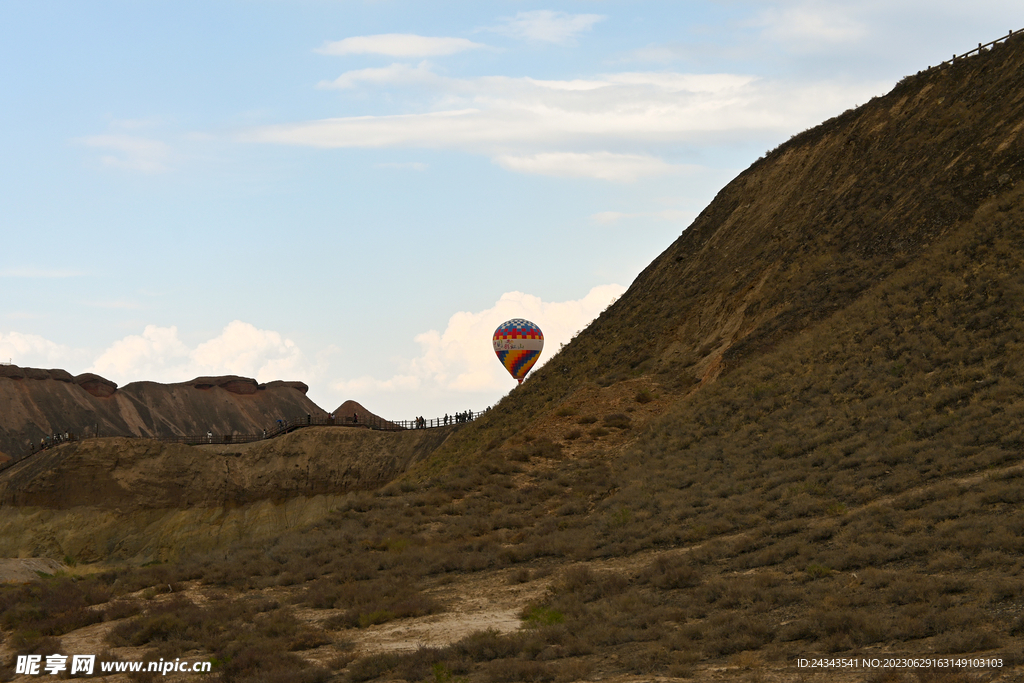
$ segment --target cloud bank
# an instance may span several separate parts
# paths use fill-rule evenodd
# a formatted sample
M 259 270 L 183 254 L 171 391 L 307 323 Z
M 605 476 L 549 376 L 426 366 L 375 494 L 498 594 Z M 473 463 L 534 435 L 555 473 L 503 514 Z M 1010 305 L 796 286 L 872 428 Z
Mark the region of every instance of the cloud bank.
M 517 291 L 503 294 L 493 307 L 477 312 L 458 312 L 451 316 L 444 331 L 430 330 L 416 335 L 415 340 L 420 347 L 420 355 L 403 362 L 399 372 L 388 378 L 365 376 L 335 383 L 333 388 L 342 395 L 351 397 L 390 394 L 397 392 L 417 392 L 423 395 L 443 395 L 490 396 L 491 400 L 509 390 L 515 383 L 496 359 L 490 341 L 495 329 L 504 321 L 518 317 L 529 319 L 541 327 L 545 338 L 544 350 L 534 371 L 553 356 L 562 344 L 568 343 L 576 333 L 586 326 L 626 290 L 616 283 L 594 287 L 582 299 L 560 302 L 546 302 L 535 296 Z
M 486 156 L 502 167 L 516 172 L 630 182 L 642 177 L 673 172 L 673 163 L 649 154 L 650 145 L 697 147 L 719 144 L 722 140 L 777 139 L 779 134 L 809 126 L 841 111 L 858 98 L 864 102 L 884 87 L 878 83 L 847 84 L 833 81 L 782 82 L 735 74 L 694 74 L 667 72 L 619 72 L 586 79 L 558 80 L 497 76 L 455 78 L 437 73 L 428 62 L 412 65 L 400 63 L 345 72 L 332 81 L 321 82 L 319 87 L 371 94 L 380 89 L 403 103 L 404 113 L 339 117 L 258 127 L 244 131 L 239 138 L 249 142 L 325 148 L 401 148 L 448 149 Z
M 88 370 L 121 383 L 142 380 L 165 382 L 182 382 L 198 376 L 231 374 L 255 378 L 261 382 L 306 376 L 314 370 L 294 342 L 273 331 L 261 330 L 250 324 L 237 320 L 228 324 L 219 335 L 192 348 L 180 340 L 177 326 L 163 327 L 148 324 L 140 335 L 130 335 L 115 342 L 99 355 Z
M 482 48 L 487 46 L 463 38 L 449 37 L 429 37 L 412 34 L 380 34 L 374 35 L 352 37 L 337 41 L 328 42 L 315 51 L 321 54 L 339 56 L 359 54 L 374 54 L 397 57 L 445 56 L 464 51 Z
M 593 14 L 571 14 L 561 11 L 541 10 L 519 12 L 513 17 L 505 17 L 499 25 L 483 29 L 521 40 L 562 45 L 572 45 L 579 34 L 590 30 L 597 23 L 604 20 L 605 16 Z
M 58 344 L 37 335 L 14 332 L 0 333 L 0 362 L 11 363 L 25 367 L 34 367 L 66 369 L 68 365 L 82 361 L 85 357 L 83 352 L 64 345 Z
M 516 291 L 503 294 L 493 306 L 478 312 L 460 311 L 450 316 L 443 330 L 430 329 L 413 336 L 420 352 L 413 358 L 398 359 L 390 376 L 365 375 L 346 378 L 331 367 L 331 357 L 340 351 L 333 347 L 307 354 L 283 334 L 235 319 L 214 337 L 192 345 L 184 341 L 177 326 L 148 325 L 138 334 L 126 335 L 97 353 L 61 345 L 38 336 L 13 332 L 0 335 L 0 361 L 31 367 L 58 367 L 76 374 L 85 371 L 98 374 L 122 385 L 143 380 L 171 383 L 187 381 L 200 376 L 239 375 L 265 382 L 279 379 L 303 381 L 310 386 L 310 396 L 328 411 L 347 399 L 355 399 L 372 408 L 375 400 L 410 412 L 406 415 L 395 415 L 396 420 L 411 417 L 413 411 L 440 410 L 445 401 L 457 401 L 460 409 L 482 409 L 516 385 L 494 356 L 490 340 L 496 327 L 510 318 L 524 317 L 538 324 L 545 334 L 545 347 L 537 366 L 541 366 L 626 290 L 618 284 L 595 286 L 581 299 L 549 303 L 536 296 Z

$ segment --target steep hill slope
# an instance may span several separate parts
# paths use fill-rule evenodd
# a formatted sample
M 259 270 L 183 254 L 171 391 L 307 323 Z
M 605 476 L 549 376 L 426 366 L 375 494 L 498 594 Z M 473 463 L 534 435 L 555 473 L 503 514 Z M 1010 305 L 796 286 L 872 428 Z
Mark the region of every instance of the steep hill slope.
M 671 393 L 682 392 L 786 341 L 802 329 L 849 305 L 869 288 L 900 270 L 916 268 L 923 251 L 942 235 L 974 221 L 983 203 L 1013 204 L 1017 185 L 1024 177 L 1024 50 L 1019 36 L 980 55 L 903 80 L 892 92 L 796 136 L 761 159 L 726 186 L 688 229 L 638 277 L 626 293 L 513 395 L 478 428 L 505 423 L 507 435 L 519 429 L 549 401 L 560 401 L 588 380 L 607 384 L 643 374 Z
M 112 435 L 155 437 L 204 434 L 210 429 L 216 434 L 257 434 L 280 419 L 296 419 L 305 415 L 324 416 L 324 412 L 306 396 L 307 386 L 300 382 L 277 381 L 259 385 L 254 379 L 233 376 L 202 377 L 183 383 L 134 382 L 119 388 L 113 382 L 89 373 L 74 377 L 62 370 L 45 370 L 6 365 L 0 367 L 0 450 L 16 458 L 28 452 L 32 443 L 38 446 L 40 439 L 58 433 L 71 432 L 81 436 Z

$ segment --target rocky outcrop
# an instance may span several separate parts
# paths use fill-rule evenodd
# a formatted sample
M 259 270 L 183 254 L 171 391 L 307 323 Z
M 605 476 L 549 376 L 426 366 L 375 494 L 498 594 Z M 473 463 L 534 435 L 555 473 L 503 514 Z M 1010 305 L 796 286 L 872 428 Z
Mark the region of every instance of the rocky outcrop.
M 323 417 L 326 413 L 306 396 L 308 388 L 304 383 L 277 381 L 259 385 L 254 379 L 235 376 L 203 377 L 180 383 L 134 382 L 119 388 L 116 383 L 91 373 L 74 376 L 64 370 L 27 368 L 5 365 L 0 367 L 0 450 L 17 459 L 26 454 L 45 437 L 66 432 L 82 436 L 115 435 L 146 437 L 164 437 L 203 434 L 210 430 L 216 434 L 258 434 L 280 420 L 288 421 L 309 415 Z
M 231 393 L 240 394 L 255 394 L 259 389 L 259 384 L 253 379 L 235 376 L 223 376 L 219 377 L 203 377 L 197 378 L 186 384 L 198 389 L 204 390 L 219 387 Z
M 51 369 L 23 368 L 16 365 L 8 364 L 0 365 L 0 378 L 5 378 L 17 380 L 25 379 L 38 380 L 52 380 L 69 383 L 76 380 L 66 371 L 59 369 Z

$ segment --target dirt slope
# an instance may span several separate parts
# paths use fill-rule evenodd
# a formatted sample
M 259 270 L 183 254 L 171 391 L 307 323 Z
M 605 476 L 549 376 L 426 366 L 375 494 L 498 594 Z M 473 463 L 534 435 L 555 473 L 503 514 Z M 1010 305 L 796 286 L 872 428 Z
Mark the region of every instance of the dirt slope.
M 32 506 L 59 509 L 81 506 L 116 508 L 126 512 L 140 509 L 240 504 L 265 499 L 276 499 L 376 488 L 390 481 L 413 461 L 437 447 L 448 435 L 446 429 L 384 432 L 342 427 L 311 427 L 274 439 L 249 444 L 215 449 L 126 438 L 94 439 L 62 445 L 20 462 L 0 474 L 0 506 Z
M 0 474 L 0 557 L 42 556 L 93 561 L 112 558 L 145 560 L 173 555 L 186 548 L 193 552 L 282 532 L 297 525 L 314 522 L 327 513 L 343 493 L 378 488 L 436 449 L 454 428 L 389 432 L 340 427 L 311 427 L 271 440 L 230 447 L 188 446 L 125 438 L 98 439 L 62 445 L 22 461 Z

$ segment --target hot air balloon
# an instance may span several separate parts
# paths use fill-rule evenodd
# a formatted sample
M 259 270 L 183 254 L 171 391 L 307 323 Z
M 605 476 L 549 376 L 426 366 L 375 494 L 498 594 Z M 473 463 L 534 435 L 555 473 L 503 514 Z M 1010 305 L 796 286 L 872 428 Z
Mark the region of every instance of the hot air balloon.
M 537 361 L 543 348 L 543 334 L 537 325 L 529 321 L 517 318 L 507 321 L 499 326 L 493 336 L 493 344 L 495 352 L 499 360 L 510 374 L 521 384 L 525 376 Z

